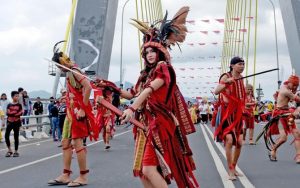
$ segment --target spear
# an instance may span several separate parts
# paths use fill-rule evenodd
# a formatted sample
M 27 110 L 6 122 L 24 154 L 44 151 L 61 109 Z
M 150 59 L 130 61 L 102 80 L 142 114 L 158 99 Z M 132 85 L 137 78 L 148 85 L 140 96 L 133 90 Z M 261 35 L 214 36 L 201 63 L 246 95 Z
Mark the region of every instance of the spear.
M 215 95 L 211 89 L 210 91 L 213 96 L 215 100 L 216 102 L 217 100 L 217 99 Z
M 116 114 L 120 116 L 124 113 L 123 112 L 104 99 L 103 98 L 98 101 L 98 102 L 105 107 L 112 111 Z M 53 61 L 49 59 L 45 58 L 45 60 L 46 60 L 53 63 L 58 66 L 69 71 L 73 73 L 84 77 L 91 81 L 95 81 L 94 80 L 84 75 L 69 68 L 65 66 Z M 138 127 L 144 130 L 146 130 L 146 128 L 143 124 L 136 120 L 136 119 L 133 118 L 129 120 L 129 122 Z
M 276 69 L 272 69 L 260 72 L 254 74 L 248 75 L 247 76 L 236 79 L 237 80 L 239 80 L 251 77 L 262 74 L 274 71 L 279 70 L 278 68 L 274 68 Z

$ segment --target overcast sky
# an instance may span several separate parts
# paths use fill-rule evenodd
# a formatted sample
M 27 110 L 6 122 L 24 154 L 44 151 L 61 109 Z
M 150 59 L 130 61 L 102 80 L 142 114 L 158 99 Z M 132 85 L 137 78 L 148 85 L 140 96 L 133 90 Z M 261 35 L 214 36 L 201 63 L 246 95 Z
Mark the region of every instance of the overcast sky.
M 44 90 L 51 92 L 53 87 L 54 77 L 48 75 L 48 63 L 43 58 L 52 56 L 52 47 L 55 42 L 64 38 L 67 23 L 71 5 L 71 0 L 53 0 L 49 1 L 33 0 L 10 0 L 8 1 L 0 0 L 1 5 L 0 10 L 0 17 L 2 18 L 0 24 L 0 68 L 1 74 L 0 85 L 0 93 L 4 92 L 9 93 L 21 86 L 29 91 L 38 90 Z M 184 94 L 188 96 L 204 96 L 197 91 L 206 91 L 215 85 L 207 84 L 217 81 L 218 69 L 210 70 L 206 68 L 216 67 L 220 67 L 220 58 L 218 58 L 222 53 L 223 25 L 213 19 L 225 18 L 226 0 L 162 0 L 163 6 L 163 10 L 168 10 L 171 18 L 181 6 L 190 6 L 190 12 L 188 16 L 188 20 L 196 20 L 195 25 L 187 24 L 189 31 L 209 31 L 208 35 L 201 34 L 200 32 L 192 33 L 187 36 L 185 44 L 181 45 L 182 53 L 175 47 L 171 54 L 173 57 L 173 65 L 176 70 L 179 84 Z M 257 72 L 273 68 L 276 68 L 276 58 L 273 13 L 271 6 L 268 0 L 260 0 L 259 5 L 257 51 Z M 137 32 L 133 26 L 129 24 L 131 18 L 135 17 L 135 1 L 131 0 L 126 6 L 124 14 L 124 40 L 123 57 L 125 81 L 135 83 L 140 70 L 138 51 Z M 281 80 L 286 79 L 291 72 L 291 66 L 279 7 L 279 3 L 275 0 L 277 18 L 278 30 L 280 72 Z M 109 80 L 115 81 L 119 81 L 121 13 L 121 10 L 125 0 L 119 0 L 114 40 L 109 77 Z M 265 99 L 271 99 L 271 97 L 277 87 L 277 73 L 273 72 L 256 78 L 256 88 L 260 82 L 265 94 Z M 187 43 L 201 43 L 199 42 L 207 43 L 205 46 L 196 45 L 191 46 Z M 251 55 L 249 71 L 251 73 L 253 69 L 253 59 Z M 221 30 L 220 35 L 210 32 L 214 30 Z M 200 22 L 204 19 L 210 19 L 210 23 Z M 212 56 L 217 56 L 217 59 L 208 59 Z M 184 71 L 179 68 L 193 68 Z M 208 44 L 213 42 L 218 42 L 218 45 Z M 203 56 L 206 59 L 198 59 Z M 194 76 L 194 78 L 189 78 L 189 76 Z

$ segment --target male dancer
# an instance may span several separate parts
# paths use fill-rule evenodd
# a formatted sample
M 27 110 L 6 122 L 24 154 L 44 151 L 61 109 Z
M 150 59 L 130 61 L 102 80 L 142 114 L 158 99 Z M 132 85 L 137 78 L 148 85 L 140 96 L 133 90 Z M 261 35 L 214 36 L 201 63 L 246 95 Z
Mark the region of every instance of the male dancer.
M 300 97 L 296 93 L 297 89 L 299 85 L 299 77 L 292 74 L 275 95 L 275 100 L 277 101 L 277 105 L 273 113 L 273 118 L 279 118 L 275 123 L 271 125 L 270 130 L 271 135 L 279 134 L 279 136 L 272 147 L 268 157 L 272 161 L 277 161 L 276 154 L 277 151 L 280 146 L 287 141 L 287 136 L 290 132 L 294 137 L 294 142 L 296 153 L 295 160 L 297 164 L 300 164 L 300 132 L 297 127 L 294 121 L 295 117 L 299 117 L 300 108 L 298 108 L 295 110 L 290 109 L 288 105 L 289 102 L 292 101 L 300 102 Z M 288 116 L 279 116 L 284 114 L 291 114 Z
M 105 148 L 106 150 L 110 149 L 111 146 L 110 146 L 109 142 L 112 137 L 113 128 L 114 118 L 114 114 L 108 109 L 103 106 L 98 106 L 98 113 L 96 117 L 97 120 L 100 125 L 100 130 L 103 129 L 103 139 L 105 144 Z M 102 95 L 103 96 L 99 95 L 96 97 L 96 101 L 97 103 L 99 99 L 103 97 L 103 98 L 109 102 L 112 102 L 112 96 L 113 94 L 111 90 L 107 87 L 102 90 Z
M 221 119 L 219 125 L 216 127 L 215 134 L 217 141 L 223 141 L 225 145 L 226 157 L 229 170 L 229 180 L 236 180 L 236 176 L 240 175 L 235 169 L 238 159 L 240 155 L 242 144 L 242 122 L 242 113 L 245 107 L 245 90 L 243 80 L 236 80 L 242 77 L 241 74 L 244 69 L 244 60 L 239 57 L 235 57 L 231 59 L 229 72 L 221 75 L 219 84 L 216 88 L 214 93 L 217 95 L 220 94 L 220 99 L 221 111 L 217 113 L 221 113 Z M 234 152 L 232 152 L 232 146 L 236 146 Z
M 68 91 L 66 96 L 67 102 L 67 114 L 64 125 L 63 130 L 62 140 L 63 158 L 63 172 L 60 176 L 55 179 L 48 182 L 49 185 L 68 185 L 68 187 L 75 187 L 82 186 L 87 184 L 87 174 L 89 171 L 86 164 L 86 149 L 83 145 L 82 139 L 90 135 L 96 140 L 98 136 L 97 127 L 96 129 L 94 116 L 92 113 L 92 108 L 89 99 L 91 90 L 91 86 L 89 81 L 82 75 L 81 70 L 74 65 L 74 64 L 64 53 L 60 52 L 56 49 L 57 43 L 54 47 L 54 55 L 52 59 L 55 62 L 74 71 L 80 74 L 76 74 L 61 67 L 62 66 L 58 66 L 62 71 L 66 72 L 67 86 Z M 74 146 L 77 155 L 77 159 L 80 171 L 80 176 L 71 182 L 70 175 L 72 173 L 71 169 L 72 152 Z
M 255 101 L 253 91 L 253 86 L 249 84 L 247 84 L 246 87 L 246 100 L 244 114 L 244 126 L 243 135 L 243 139 L 244 143 L 246 141 L 246 137 L 247 129 L 249 129 L 249 143 L 250 145 L 254 145 L 253 137 L 254 133 L 254 113 Z

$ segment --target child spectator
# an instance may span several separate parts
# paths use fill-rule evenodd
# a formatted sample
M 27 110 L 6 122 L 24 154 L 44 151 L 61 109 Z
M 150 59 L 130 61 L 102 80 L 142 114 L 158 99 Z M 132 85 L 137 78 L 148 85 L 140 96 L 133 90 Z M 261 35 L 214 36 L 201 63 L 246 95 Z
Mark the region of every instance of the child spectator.
M 7 154 L 6 152 L 6 157 L 11 157 L 12 154 L 13 156 L 14 157 L 19 157 L 18 149 L 19 143 L 19 131 L 22 124 L 21 123 L 21 116 L 23 113 L 22 106 L 19 102 L 19 93 L 16 91 L 12 91 L 11 94 L 12 99 L 12 103 L 9 103 L 7 107 L 7 126 L 5 134 L 5 139 L 8 150 Z M 14 131 L 14 140 L 15 150 L 13 154 L 11 147 L 10 146 L 10 141 L 9 137 L 12 130 Z

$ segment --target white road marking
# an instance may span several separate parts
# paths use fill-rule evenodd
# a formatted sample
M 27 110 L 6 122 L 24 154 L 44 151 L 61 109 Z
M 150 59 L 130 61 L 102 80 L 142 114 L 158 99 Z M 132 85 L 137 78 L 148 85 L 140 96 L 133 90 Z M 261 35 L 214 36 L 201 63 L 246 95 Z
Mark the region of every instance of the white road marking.
M 236 167 L 237 171 L 243 175 L 244 176 L 239 176 L 240 181 L 244 187 L 249 188 L 255 188 L 255 187 L 246 176 L 242 170 L 237 166 L 239 165 L 236 165 Z M 226 158 L 225 151 L 223 147 L 222 147 L 220 143 L 215 143 L 218 148 L 224 157 Z M 204 125 L 205 129 L 209 132 L 211 138 L 214 139 L 213 133 L 211 131 L 207 126 L 208 125 Z
M 213 147 L 213 146 L 206 132 L 203 127 L 205 125 L 200 125 L 201 128 L 206 142 L 209 150 L 216 166 L 218 172 L 221 178 L 223 184 L 225 188 L 233 188 L 235 187 L 231 180 L 228 179 L 228 174 L 220 158 Z
M 41 159 L 37 160 L 27 163 L 14 167 L 4 170 L 0 171 L 0 175 L 6 173 L 25 167 L 35 164 L 45 161 L 50 159 L 55 158 L 62 155 L 62 153 L 57 153 L 59 154 L 52 155 L 48 157 L 45 157 Z M 123 132 L 115 135 L 114 137 L 120 136 L 129 132 L 131 132 L 131 130 L 130 130 Z M 100 141 L 97 141 L 87 145 L 87 146 L 91 146 L 101 142 L 103 142 L 103 140 L 98 140 Z

